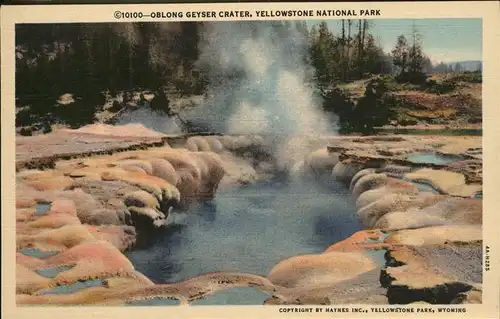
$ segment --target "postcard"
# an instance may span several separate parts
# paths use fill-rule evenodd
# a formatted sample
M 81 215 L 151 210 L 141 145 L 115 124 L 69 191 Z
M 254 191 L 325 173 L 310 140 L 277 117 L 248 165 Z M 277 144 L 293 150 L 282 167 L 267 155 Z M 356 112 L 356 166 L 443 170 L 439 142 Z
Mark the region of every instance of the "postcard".
M 500 27 L 499 2 L 388 2 L 161 4 L 135 4 L 4 6 L 1 11 L 2 85 L 2 305 L 6 318 L 56 317 L 129 318 L 304 318 L 409 316 L 499 318 L 499 252 L 498 145 L 498 31 Z

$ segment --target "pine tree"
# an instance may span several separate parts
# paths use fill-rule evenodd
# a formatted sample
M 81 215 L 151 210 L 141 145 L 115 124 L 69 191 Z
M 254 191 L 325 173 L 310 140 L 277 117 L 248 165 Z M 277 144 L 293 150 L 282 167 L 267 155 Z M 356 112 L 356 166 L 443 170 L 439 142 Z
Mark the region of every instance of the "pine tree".
M 341 61 L 342 77 L 342 81 L 346 81 L 346 75 L 348 71 L 348 59 L 346 55 L 346 40 L 345 19 L 340 20 L 342 24 L 341 45 Z
M 424 56 L 422 63 L 422 71 L 425 73 L 431 73 L 433 70 L 433 66 L 432 62 L 428 56 Z
M 424 60 L 424 57 L 420 46 L 418 45 L 413 45 L 410 49 L 408 55 L 409 64 L 409 68 L 408 72 L 411 74 L 417 74 L 422 73 L 422 69 Z
M 362 20 L 362 25 L 360 39 L 360 53 L 359 62 L 360 60 L 359 69 L 359 76 L 362 77 L 364 72 L 365 66 L 365 55 L 364 57 L 365 51 L 365 43 L 366 33 L 369 27 L 369 22 L 365 19 Z
M 328 28 L 326 22 L 320 22 L 316 37 L 313 41 L 311 49 L 312 51 L 313 64 L 316 70 L 317 77 L 320 83 L 326 85 L 331 82 L 334 78 L 335 63 L 333 55 L 334 51 L 335 53 L 334 37 Z
M 395 66 L 399 67 L 400 71 L 398 76 L 398 80 L 404 82 L 409 82 L 417 84 L 422 83 L 426 78 L 423 68 L 425 61 L 425 55 L 424 57 L 420 36 L 414 24 L 412 30 L 412 42 L 410 46 L 404 35 L 400 35 L 394 48 L 392 51 L 393 61 Z
M 347 74 L 350 74 L 351 56 L 351 34 L 352 20 L 349 19 L 347 20 L 348 24 L 347 43 L 347 53 L 346 70 Z
M 397 67 L 398 67 L 400 71 L 400 75 L 404 74 L 409 66 L 409 47 L 406 39 L 404 35 L 400 35 L 397 40 L 397 42 L 393 50 L 391 51 L 393 59 L 393 64 Z

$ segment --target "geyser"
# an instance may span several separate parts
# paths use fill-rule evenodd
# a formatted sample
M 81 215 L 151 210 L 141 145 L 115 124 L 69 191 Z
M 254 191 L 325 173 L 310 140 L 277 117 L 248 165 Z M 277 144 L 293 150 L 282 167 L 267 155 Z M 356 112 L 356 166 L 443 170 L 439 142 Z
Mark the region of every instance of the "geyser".
M 287 27 L 283 24 L 271 22 L 250 22 L 234 23 L 221 22 L 206 25 L 201 36 L 200 57 L 196 66 L 208 76 L 209 85 L 206 99 L 203 105 L 189 114 L 188 118 L 196 122 L 208 123 L 217 131 L 228 134 L 273 134 L 286 135 L 336 133 L 336 127 L 330 127 L 328 120 L 321 110 L 321 98 L 315 88 L 313 80 L 314 70 L 308 63 L 308 36 L 301 33 L 293 26 Z
M 300 32 L 296 26 L 272 22 L 250 22 L 232 23 L 222 22 L 205 25 L 201 38 L 200 55 L 196 67 L 208 76 L 208 89 L 204 103 L 187 115 L 188 120 L 224 134 L 258 134 L 270 136 L 274 142 L 274 154 L 282 168 L 287 170 L 312 150 L 304 146 L 310 139 L 326 134 L 337 134 L 336 120 L 321 110 L 322 99 L 314 84 L 314 69 L 308 64 L 308 36 Z

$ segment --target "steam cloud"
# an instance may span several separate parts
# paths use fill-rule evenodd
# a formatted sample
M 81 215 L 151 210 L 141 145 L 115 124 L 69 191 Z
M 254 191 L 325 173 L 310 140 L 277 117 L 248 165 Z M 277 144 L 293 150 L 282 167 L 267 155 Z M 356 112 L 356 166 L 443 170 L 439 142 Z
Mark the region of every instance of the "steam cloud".
M 276 134 L 285 135 L 334 133 L 327 118 L 321 111 L 321 98 L 317 95 L 312 81 L 313 69 L 306 63 L 307 51 L 307 38 L 292 27 L 286 31 L 272 27 L 272 22 L 255 22 L 233 23 L 224 22 L 207 25 L 202 35 L 202 42 L 198 67 L 209 72 L 209 93 L 205 103 L 188 116 L 196 123 L 204 123 L 214 130 L 230 134 Z
M 208 88 L 203 103 L 182 117 L 208 130 L 226 134 L 263 134 L 274 138 L 273 152 L 281 164 L 289 168 L 310 151 L 310 141 L 312 136 L 337 133 L 334 115 L 324 113 L 321 108 L 322 100 L 316 90 L 313 78 L 314 69 L 308 62 L 308 38 L 293 27 L 281 28 L 273 22 L 259 22 L 230 22 L 204 23 L 200 33 L 199 58 L 195 66 L 207 76 Z M 180 129 L 172 118 L 160 117 L 149 110 L 137 110 L 122 120 L 124 122 L 139 121 L 152 128 L 165 132 L 176 132 Z M 166 45 L 172 45 L 179 32 L 175 24 L 160 24 L 161 43 L 150 43 L 150 63 L 161 68 L 163 62 L 168 60 L 161 48 Z M 130 42 L 142 41 L 131 23 L 113 30 Z
M 282 29 L 273 28 L 272 22 L 259 22 L 229 23 L 208 24 L 203 33 L 198 66 L 201 70 L 208 71 L 210 85 L 205 103 L 189 115 L 189 119 L 197 123 L 201 123 L 215 131 L 231 134 L 264 134 L 274 136 L 276 142 L 274 153 L 281 165 L 289 168 L 310 151 L 306 145 L 311 136 L 336 133 L 335 121 L 322 112 L 321 105 L 322 101 L 315 88 L 313 80 L 314 69 L 307 63 L 308 49 L 307 37 L 292 28 Z

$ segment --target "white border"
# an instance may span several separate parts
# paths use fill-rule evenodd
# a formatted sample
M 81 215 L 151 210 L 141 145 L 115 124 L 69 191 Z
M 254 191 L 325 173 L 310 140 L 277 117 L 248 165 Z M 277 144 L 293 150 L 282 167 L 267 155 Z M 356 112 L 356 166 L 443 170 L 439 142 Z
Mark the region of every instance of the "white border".
M 116 10 L 127 12 L 178 11 L 269 10 L 277 10 L 285 8 L 290 10 L 307 9 L 381 9 L 382 16 L 365 18 L 374 19 L 483 18 L 483 101 L 484 187 L 484 244 L 491 247 L 491 271 L 483 273 L 483 305 L 465 305 L 467 313 L 434 314 L 429 315 L 453 318 L 465 316 L 476 318 L 499 318 L 499 308 L 499 236 L 500 196 L 497 196 L 499 175 L 498 163 L 495 154 L 500 154 L 498 139 L 500 135 L 498 79 L 500 75 L 498 47 L 500 28 L 500 2 L 468 2 L 332 3 L 248 3 L 120 5 L 64 5 L 2 6 L 1 11 L 1 57 L 2 101 L 1 105 L 2 131 L 2 235 L 2 312 L 6 318 L 59 317 L 82 318 L 108 318 L 112 317 L 129 318 L 163 318 L 168 317 L 227 318 L 248 316 L 252 318 L 286 317 L 301 318 L 305 316 L 324 317 L 347 317 L 342 313 L 284 314 L 278 312 L 278 306 L 168 307 L 72 307 L 15 307 L 15 300 L 15 201 L 15 163 L 14 85 L 15 81 L 14 32 L 16 23 L 34 23 L 164 21 L 150 18 L 116 20 L 113 16 Z M 377 317 L 396 316 L 396 314 L 374 313 L 366 314 L 348 313 L 349 317 Z M 167 21 L 210 21 L 214 19 L 196 20 L 183 18 Z M 216 20 L 219 21 L 245 20 L 238 18 Z M 317 16 L 302 19 L 321 20 Z M 253 16 L 250 20 L 267 20 Z M 413 314 L 421 317 L 426 314 Z

